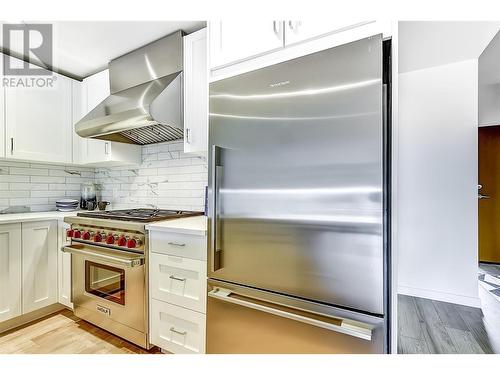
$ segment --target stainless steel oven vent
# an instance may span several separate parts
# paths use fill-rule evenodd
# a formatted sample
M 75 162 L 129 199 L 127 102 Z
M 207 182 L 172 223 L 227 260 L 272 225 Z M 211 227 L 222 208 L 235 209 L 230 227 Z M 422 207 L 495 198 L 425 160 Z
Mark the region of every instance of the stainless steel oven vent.
M 128 143 L 134 143 L 142 145 L 179 139 L 183 137 L 182 73 L 183 65 L 183 35 L 182 30 L 174 33 L 111 61 L 109 65 L 110 79 L 110 95 L 75 125 L 75 132 L 82 137 L 93 138 Z

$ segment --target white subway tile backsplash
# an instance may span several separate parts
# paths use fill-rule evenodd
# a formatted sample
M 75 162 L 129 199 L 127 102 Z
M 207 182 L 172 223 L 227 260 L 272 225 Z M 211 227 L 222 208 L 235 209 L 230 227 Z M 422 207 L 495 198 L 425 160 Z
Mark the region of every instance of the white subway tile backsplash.
M 10 167 L 9 171 L 11 175 L 15 175 L 36 176 L 48 176 L 49 171 L 47 170 L 49 169 L 29 168 L 22 168 Z
M 28 176 L 8 175 L 9 174 L 5 175 L 0 175 L 0 182 L 19 182 L 19 183 L 23 182 L 27 183 L 30 182 L 30 177 Z
M 6 190 L 49 190 L 48 186 L 50 185 L 46 184 L 23 183 L 10 183 L 8 188 Z M 5 189 L 0 189 L 1 191 Z
M 0 191 L 0 198 L 13 198 L 28 197 L 30 196 L 30 192 L 26 190 L 14 190 L 10 191 Z
M 32 211 L 44 211 L 55 210 L 55 201 L 62 198 L 70 197 L 78 199 L 80 194 L 80 182 L 74 184 L 68 183 L 67 179 L 76 176 L 84 180 L 94 180 L 94 168 L 31 163 L 25 163 L 0 160 L 0 211 L 12 206 L 29 206 Z
M 49 203 L 49 199 L 47 198 L 13 198 L 11 199 L 10 200 L 10 205 L 13 206 L 22 206 L 41 205 L 39 204 L 48 205 Z
M 36 176 L 31 176 L 30 178 L 32 183 L 65 183 L 66 181 L 65 177 L 56 177 Z
M 176 141 L 153 145 L 142 146 L 142 164 L 137 167 L 125 167 L 97 168 L 95 174 L 95 181 L 100 187 L 100 194 L 103 199 L 111 200 L 115 208 L 131 206 L 136 206 L 203 211 L 205 190 L 208 181 L 207 172 L 207 163 L 205 158 L 183 154 L 183 141 Z
M 71 166 L 0 161 L 0 210 L 17 205 L 29 206 L 32 211 L 42 211 L 55 210 L 55 201 L 65 197 L 79 199 L 81 183 L 89 181 L 96 183 L 99 198 L 111 201 L 114 208 L 147 207 L 203 211 L 205 188 L 208 179 L 206 158 L 184 154 L 182 141 L 142 146 L 142 164 L 138 166 L 120 166 L 108 168 L 92 168 Z
M 50 191 L 51 190 L 61 190 L 66 191 L 70 190 L 71 191 L 80 191 L 81 185 L 79 184 L 49 184 Z
M 52 197 L 61 198 L 65 197 L 65 192 L 63 191 L 39 191 L 33 190 L 29 193 L 31 193 L 31 197 Z

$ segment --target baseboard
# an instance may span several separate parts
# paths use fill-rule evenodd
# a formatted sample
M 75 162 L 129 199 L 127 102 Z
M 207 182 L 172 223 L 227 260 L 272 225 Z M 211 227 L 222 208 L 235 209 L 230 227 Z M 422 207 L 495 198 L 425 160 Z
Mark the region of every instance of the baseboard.
M 398 294 L 400 294 L 423 298 L 435 300 L 457 304 L 467 306 L 480 308 L 481 306 L 480 299 L 477 297 L 473 297 L 453 294 L 440 291 L 424 289 L 416 288 L 406 286 L 398 285 Z
M 22 315 L 8 320 L 0 323 L 0 334 L 10 330 L 21 326 L 54 313 L 63 310 L 67 308 L 59 303 L 55 303 L 46 307 L 36 310 L 27 314 Z

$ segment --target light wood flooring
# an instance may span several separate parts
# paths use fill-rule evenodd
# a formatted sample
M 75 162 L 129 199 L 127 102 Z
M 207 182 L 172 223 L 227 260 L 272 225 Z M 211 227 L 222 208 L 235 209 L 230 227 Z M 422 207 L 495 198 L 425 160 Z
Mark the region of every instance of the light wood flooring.
M 64 310 L 7 332 L 0 334 L 0 354 L 16 353 L 21 354 L 139 354 L 158 353 L 158 350 L 147 351 L 115 336 L 110 333 L 80 319 L 75 316 L 68 310 Z

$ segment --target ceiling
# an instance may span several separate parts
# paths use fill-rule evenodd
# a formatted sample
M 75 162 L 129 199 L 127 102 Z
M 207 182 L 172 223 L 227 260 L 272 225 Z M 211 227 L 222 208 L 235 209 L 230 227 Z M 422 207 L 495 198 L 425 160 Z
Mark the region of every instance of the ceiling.
M 142 22 L 128 21 L 93 22 L 81 21 L 71 22 L 43 22 L 53 24 L 53 70 L 76 79 L 82 79 L 106 68 L 109 61 L 135 49 L 178 30 L 183 30 L 188 34 L 205 27 L 206 22 L 202 21 L 146 21 Z M 13 47 L 11 51 L 6 51 L 3 45 L 3 38 L 0 37 L 0 47 L 2 51 L 24 60 L 21 43 Z
M 478 58 L 500 28 L 500 22 L 480 21 L 401 21 L 398 25 L 399 69 L 400 73 L 471 59 Z

